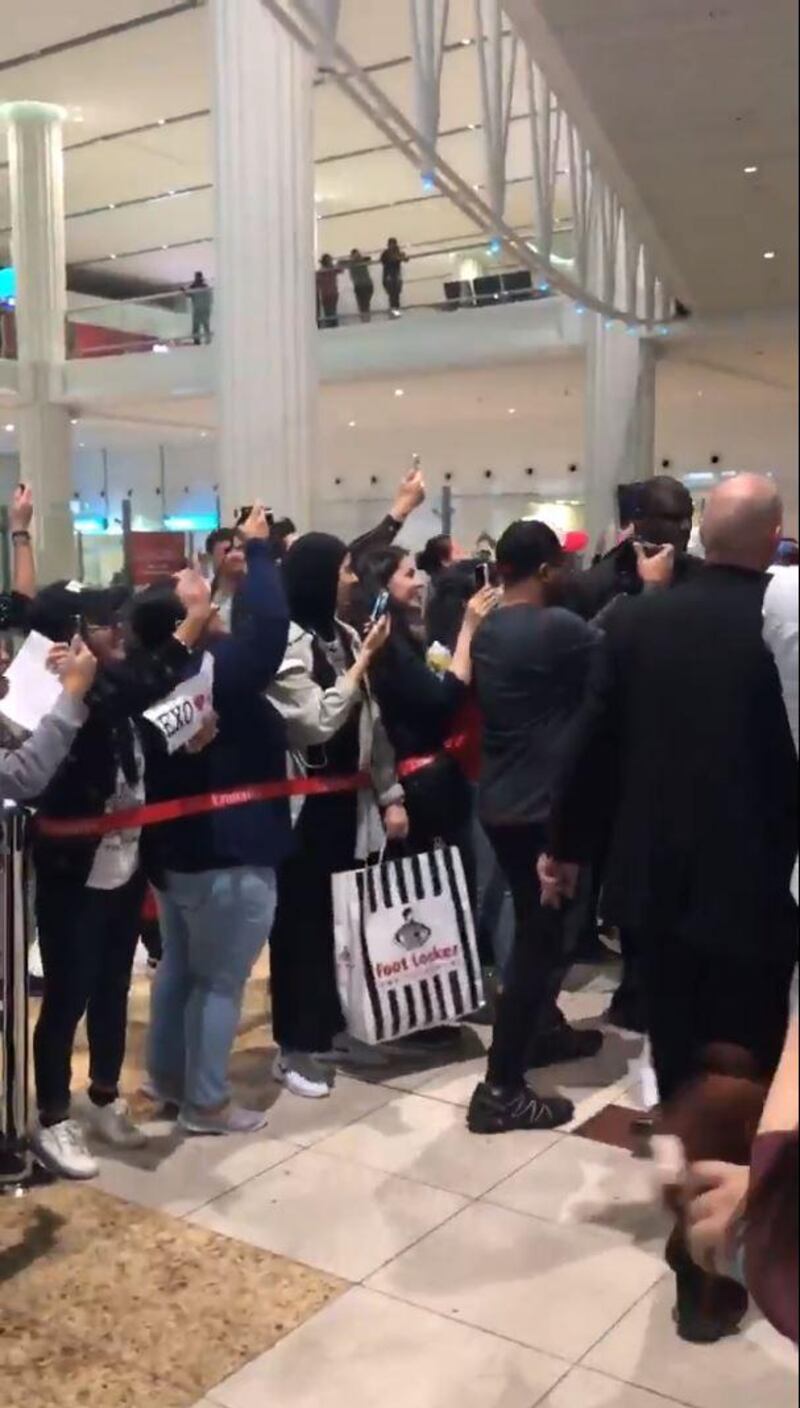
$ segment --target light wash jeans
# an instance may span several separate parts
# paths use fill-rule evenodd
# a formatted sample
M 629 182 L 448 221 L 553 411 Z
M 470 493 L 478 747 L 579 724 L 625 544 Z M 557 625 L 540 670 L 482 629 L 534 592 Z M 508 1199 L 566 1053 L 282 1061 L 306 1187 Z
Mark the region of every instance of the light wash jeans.
M 270 934 L 276 905 L 276 873 L 270 868 L 244 867 L 195 873 L 167 872 L 165 890 L 157 893 L 164 950 L 153 984 L 147 1063 L 150 1077 L 160 1094 L 202 1110 L 220 1105 L 229 1097 L 228 1062 L 239 1024 L 244 986 Z

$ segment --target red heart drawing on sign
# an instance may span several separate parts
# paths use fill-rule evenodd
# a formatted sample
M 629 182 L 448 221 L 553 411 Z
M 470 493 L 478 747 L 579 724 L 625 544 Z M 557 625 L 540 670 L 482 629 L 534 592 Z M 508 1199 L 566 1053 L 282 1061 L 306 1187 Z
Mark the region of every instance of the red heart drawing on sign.
M 194 704 L 198 712 L 202 712 L 206 702 L 206 698 L 203 694 L 194 697 Z

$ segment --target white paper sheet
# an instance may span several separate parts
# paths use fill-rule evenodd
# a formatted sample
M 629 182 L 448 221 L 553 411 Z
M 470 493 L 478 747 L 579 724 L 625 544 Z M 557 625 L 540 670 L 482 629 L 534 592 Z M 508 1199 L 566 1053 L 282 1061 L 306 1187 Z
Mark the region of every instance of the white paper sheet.
M 172 754 L 194 737 L 213 712 L 214 657 L 206 651 L 198 674 L 182 683 L 168 696 L 156 705 L 144 712 L 143 717 L 157 728 L 165 740 L 168 752 Z
M 51 711 L 62 690 L 60 680 L 46 668 L 47 657 L 54 643 L 33 630 L 28 636 L 12 662 L 5 676 L 8 686 L 8 693 L 0 702 L 0 712 L 14 724 L 32 732 L 44 716 Z

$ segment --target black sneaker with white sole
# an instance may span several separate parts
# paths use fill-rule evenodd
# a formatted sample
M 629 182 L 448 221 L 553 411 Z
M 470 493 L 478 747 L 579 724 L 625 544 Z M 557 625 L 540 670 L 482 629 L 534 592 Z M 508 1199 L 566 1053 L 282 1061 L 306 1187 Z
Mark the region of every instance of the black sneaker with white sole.
M 467 1124 L 470 1131 L 477 1134 L 499 1134 L 516 1130 L 547 1130 L 557 1128 L 571 1121 L 575 1114 L 574 1106 L 570 1100 L 559 1096 L 541 1097 L 528 1084 L 512 1092 L 500 1090 L 483 1081 L 476 1087 L 469 1106 Z

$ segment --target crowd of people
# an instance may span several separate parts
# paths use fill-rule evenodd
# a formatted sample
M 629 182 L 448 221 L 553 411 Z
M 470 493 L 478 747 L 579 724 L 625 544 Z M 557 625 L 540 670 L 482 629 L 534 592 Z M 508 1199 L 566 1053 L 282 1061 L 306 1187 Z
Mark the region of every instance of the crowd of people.
M 375 285 L 372 272 L 372 264 L 376 262 L 380 269 L 382 286 L 386 295 L 389 316 L 400 317 L 402 310 L 403 266 L 410 259 L 395 237 L 390 237 L 377 262 L 357 248 L 353 248 L 346 259 L 337 260 L 327 252 L 321 256 L 316 275 L 318 325 L 324 328 L 337 327 L 339 323 L 339 279 L 343 273 L 349 274 L 361 322 L 371 322 Z
M 773 482 L 747 474 L 725 480 L 708 498 L 701 527 L 703 558 L 689 553 L 694 505 L 683 484 L 662 475 L 638 486 L 618 545 L 587 570 L 568 561 L 564 543 L 544 521 L 524 519 L 466 554 L 449 538 L 432 539 L 417 560 L 396 541 L 426 492 L 417 467 L 404 477 L 389 515 L 353 543 L 277 521 L 259 504 L 208 539 L 209 574 L 192 567 L 140 592 L 59 582 L 36 589 L 30 532 L 31 496 L 20 488 L 11 507 L 14 591 L 0 602 L 1 626 L 45 635 L 64 694 L 30 737 L 3 726 L 0 789 L 7 798 L 35 800 L 36 920 L 45 979 L 33 1044 L 37 1115 L 31 1142 L 42 1165 L 65 1178 L 92 1178 L 99 1168 L 86 1135 L 125 1149 L 145 1142 L 120 1091 L 132 967 L 148 884 L 155 890 L 160 930 L 148 1039 L 146 1093 L 190 1135 L 257 1132 L 268 1115 L 236 1103 L 228 1075 L 246 982 L 268 942 L 275 1077 L 295 1098 L 330 1099 L 337 1068 L 379 1067 L 389 1056 L 349 1033 L 336 982 L 331 878 L 386 852 L 421 853 L 443 842 L 459 849 L 478 929 L 481 964 L 492 973 L 488 1062 L 466 1116 L 475 1135 L 564 1127 L 576 1113 L 569 1099 L 537 1090 L 529 1071 L 598 1054 L 604 1031 L 568 1024 L 557 1001 L 581 930 L 613 925 L 620 933 L 625 975 L 608 1019 L 648 1034 L 660 1098 L 654 1128 L 680 1140 L 690 1165 L 669 1190 L 677 1221 L 667 1254 L 677 1279 L 677 1327 L 690 1340 L 713 1340 L 737 1327 L 747 1306 L 747 1283 L 776 1324 L 797 1337 L 797 1294 L 778 1267 L 797 1253 L 797 1025 L 788 1012 L 797 952 L 797 567 L 775 566 L 783 513 Z M 213 670 L 213 710 L 188 742 L 172 751 L 143 714 L 202 668 Z M 57 823 L 238 790 L 241 803 L 199 812 L 177 807 L 162 824 L 68 835 Z M 478 882 L 478 851 L 488 843 L 516 916 L 512 943 L 501 946 Z M 362 790 L 265 799 L 246 790 L 292 778 L 328 778 L 361 775 Z M 87 1094 L 73 1098 L 70 1062 L 78 1024 L 85 1015 L 91 1068 Z M 428 1051 L 459 1042 L 458 1027 L 425 1032 Z M 457 729 L 469 742 L 457 753 L 446 745 Z

